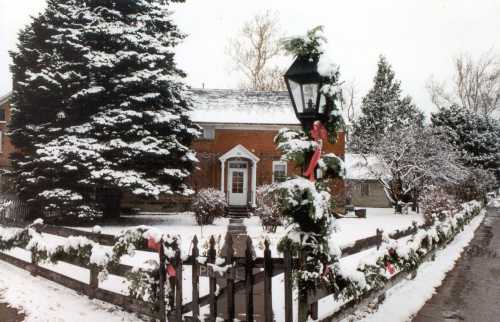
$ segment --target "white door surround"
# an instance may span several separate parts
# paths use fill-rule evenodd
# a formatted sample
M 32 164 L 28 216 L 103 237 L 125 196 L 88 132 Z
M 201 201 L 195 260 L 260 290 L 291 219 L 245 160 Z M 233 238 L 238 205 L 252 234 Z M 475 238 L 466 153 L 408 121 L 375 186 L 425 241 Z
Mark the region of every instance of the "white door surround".
M 239 144 L 227 152 L 219 158 L 221 165 L 221 191 L 224 192 L 226 191 L 225 182 L 225 162 L 232 158 L 248 159 L 252 163 L 251 167 L 252 171 L 251 176 L 251 186 L 250 190 L 251 196 L 250 198 L 252 207 L 256 207 L 256 186 L 257 164 L 260 160 L 260 159 L 247 149 L 243 145 Z M 232 191 L 229 189 L 233 187 L 229 185 L 229 184 L 233 179 L 233 174 L 235 170 L 230 170 L 235 168 L 228 167 L 228 172 L 228 200 L 231 204 L 230 196 L 229 192 Z M 247 176 L 242 178 L 248 184 L 248 176 L 249 172 L 248 165 L 244 172 Z M 234 175 L 236 180 L 240 180 L 241 173 Z M 248 190 L 248 186 L 247 184 L 242 185 Z M 247 190 L 245 194 L 247 197 L 249 192 Z M 236 191 L 240 191 L 238 186 Z M 233 161 L 229 161 L 230 164 Z M 244 200 L 248 200 L 248 197 L 247 198 Z M 238 170 L 241 171 L 242 169 Z M 233 199 L 234 202 L 234 196 Z

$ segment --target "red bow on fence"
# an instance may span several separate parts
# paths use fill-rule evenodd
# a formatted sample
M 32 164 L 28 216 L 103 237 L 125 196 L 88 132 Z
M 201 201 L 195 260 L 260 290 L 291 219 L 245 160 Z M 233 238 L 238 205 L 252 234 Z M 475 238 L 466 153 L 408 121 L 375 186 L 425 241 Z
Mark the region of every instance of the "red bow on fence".
M 150 249 L 158 252 L 160 249 L 160 243 L 155 241 L 154 238 L 151 237 L 148 239 L 147 246 Z
M 321 157 L 322 149 L 322 143 L 327 140 L 328 134 L 326 129 L 320 121 L 316 121 L 313 123 L 313 127 L 311 131 L 311 136 L 318 144 L 318 145 L 304 174 L 311 181 L 315 181 L 314 171 Z

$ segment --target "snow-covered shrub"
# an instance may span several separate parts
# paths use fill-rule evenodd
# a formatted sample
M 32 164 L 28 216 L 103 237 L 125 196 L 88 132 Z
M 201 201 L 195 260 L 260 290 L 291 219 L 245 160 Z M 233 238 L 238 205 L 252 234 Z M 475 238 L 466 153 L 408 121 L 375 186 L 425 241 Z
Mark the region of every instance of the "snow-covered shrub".
M 488 192 L 494 189 L 497 183 L 493 172 L 479 168 L 474 168 L 476 169 L 471 169 L 470 174 L 464 181 L 455 186 L 454 192 L 458 200 L 462 202 L 465 202 L 473 200 L 483 200 Z
M 202 225 L 213 224 L 215 218 L 221 217 L 224 215 L 224 211 L 227 206 L 227 202 L 224 193 L 219 190 L 211 188 L 201 189 L 195 196 L 191 208 L 193 212 L 198 225 Z
M 275 232 L 278 225 L 282 225 L 282 217 L 276 192 L 272 191 L 273 185 L 263 185 L 258 187 L 256 193 L 256 197 L 257 207 L 255 211 L 256 215 L 259 216 L 262 225 L 265 230 L 269 232 Z
M 303 131 L 290 130 L 286 128 L 281 128 L 278 133 L 274 139 L 275 143 L 282 154 L 281 159 L 285 161 L 294 161 L 297 166 L 301 166 L 305 164 L 306 160 L 306 156 L 314 152 L 317 146 L 317 142 L 310 140 Z
M 436 215 L 440 220 L 443 220 L 457 211 L 458 205 L 456 200 L 454 196 L 449 193 L 442 187 L 432 185 L 424 187 L 423 193 L 420 198 L 421 207 L 423 210 L 425 219 L 427 224 L 432 224 Z

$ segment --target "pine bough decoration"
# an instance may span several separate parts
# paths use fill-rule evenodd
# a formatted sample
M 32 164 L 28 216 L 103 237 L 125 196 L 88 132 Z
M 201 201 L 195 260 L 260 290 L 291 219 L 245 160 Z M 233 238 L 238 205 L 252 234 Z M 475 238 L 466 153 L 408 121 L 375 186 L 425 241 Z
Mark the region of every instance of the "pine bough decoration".
M 279 243 L 278 248 L 281 252 L 288 249 L 302 257 L 302 266 L 295 271 L 299 289 L 314 289 L 326 281 L 335 281 L 336 269 L 332 269 L 340 256 L 340 250 L 336 245 L 330 242 L 330 235 L 333 229 L 333 216 L 334 202 L 329 192 L 330 183 L 332 179 L 343 176 L 344 168 L 342 160 L 333 154 L 321 155 L 321 147 L 324 139 L 334 144 L 343 124 L 340 108 L 342 98 L 339 81 L 340 76 L 338 66 L 329 62 L 324 54 L 323 46 L 326 40 L 322 35 L 322 27 L 318 27 L 308 32 L 306 36 L 290 38 L 284 41 L 284 46 L 287 51 L 296 56 L 318 61 L 318 71 L 324 79 L 324 84 L 321 89 L 325 104 L 321 109 L 329 114 L 323 126 L 327 129 L 319 129 L 320 134 L 312 139 L 314 133 L 285 129 L 280 130 L 275 139 L 278 150 L 282 153 L 282 160 L 291 161 L 303 169 L 307 168 L 307 163 L 313 154 L 317 157 L 317 168 L 312 170 L 308 176 L 313 179 L 315 175 L 320 180 L 312 181 L 302 177 L 295 177 L 273 186 L 273 192 L 277 194 L 286 227 L 286 234 Z

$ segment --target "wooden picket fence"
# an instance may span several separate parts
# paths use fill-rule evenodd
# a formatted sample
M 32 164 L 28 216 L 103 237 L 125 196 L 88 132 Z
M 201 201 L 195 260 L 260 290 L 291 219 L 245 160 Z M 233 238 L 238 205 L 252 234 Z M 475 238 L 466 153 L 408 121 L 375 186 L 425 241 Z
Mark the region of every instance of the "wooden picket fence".
M 0 223 L 11 224 L 20 224 L 26 221 L 29 215 L 29 209 L 23 201 L 22 203 L 19 199 L 1 195 L 0 198 Z
M 230 266 L 224 273 L 215 265 L 217 256 L 216 242 L 213 236 L 210 238 L 206 261 L 200 261 L 200 252 L 197 236 L 193 239 L 189 256 L 181 256 L 180 250 L 176 252 L 175 259 L 172 264 L 176 272 L 167 276 L 164 268 L 160 273 L 160 298 L 167 298 L 169 305 L 162 301 L 159 308 L 131 297 L 100 288 L 98 278 L 99 272 L 95 266 L 73 261 L 67 263 L 88 269 L 90 273 L 90 279 L 87 284 L 59 273 L 1 252 L 0 259 L 27 270 L 33 274 L 41 276 L 86 295 L 121 307 L 128 311 L 148 316 L 156 320 L 173 322 L 190 321 L 215 321 L 218 316 L 226 321 L 232 321 L 236 318 L 242 321 L 258 321 L 271 322 L 276 312 L 273 312 L 273 292 L 284 292 L 284 313 L 285 321 L 293 321 L 293 280 L 292 273 L 300 264 L 300 257 L 285 251 L 282 257 L 273 257 L 269 243 L 264 242 L 264 257 L 255 257 L 251 239 L 246 235 L 237 242 L 246 244 L 244 254 L 235 254 L 234 237 L 228 233 L 225 238 L 225 244 L 219 254 Z M 116 236 L 93 233 L 69 228 L 49 225 L 36 226 L 39 232 L 63 237 L 76 236 L 84 236 L 104 246 L 111 246 L 115 244 Z M 317 320 L 318 308 L 318 300 L 331 294 L 325 288 L 313 292 L 309 292 L 306 297 L 299 296 L 298 307 L 299 322 L 309 315 Z M 348 256 L 373 247 L 379 247 L 382 242 L 382 231 L 377 230 L 376 234 L 370 237 L 358 240 L 353 245 L 342 249 L 342 257 Z M 183 268 L 191 266 L 192 302 L 183 303 Z M 109 274 L 123 277 L 132 270 L 131 266 L 121 264 L 109 269 Z M 419 227 L 415 225 L 406 230 L 393 232 L 390 237 L 397 239 L 414 234 Z M 254 290 L 259 283 L 263 288 L 263 307 L 256 306 Z M 272 278 L 280 274 L 284 274 L 283 289 L 272 289 Z M 200 277 L 209 279 L 209 294 L 200 295 Z M 243 294 L 239 299 L 243 299 L 244 312 L 236 312 L 236 294 Z M 160 248 L 159 255 L 160 267 L 166 267 L 166 258 L 163 248 Z M 154 252 L 145 246 L 138 250 Z M 208 306 L 203 317 L 200 308 Z M 226 286 L 220 287 L 221 281 Z M 167 282 L 170 287 L 166 287 Z

